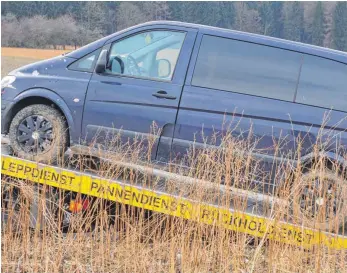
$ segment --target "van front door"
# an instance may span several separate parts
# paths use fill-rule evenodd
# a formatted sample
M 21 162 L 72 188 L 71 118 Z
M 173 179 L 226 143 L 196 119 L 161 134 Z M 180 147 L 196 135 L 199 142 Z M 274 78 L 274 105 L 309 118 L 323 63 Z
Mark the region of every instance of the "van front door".
M 161 24 L 159 29 L 154 26 L 133 30 L 129 33 L 123 34 L 110 44 L 106 45 L 109 49 L 106 73 L 100 74 L 94 73 L 91 79 L 86 97 L 82 127 L 82 138 L 89 144 L 97 142 L 106 145 L 105 149 L 118 149 L 125 145 L 128 151 L 139 148 L 144 149 L 147 159 L 154 159 L 157 153 L 158 148 L 167 155 L 171 148 L 173 131 L 186 72 L 197 30 L 178 27 L 165 28 Z

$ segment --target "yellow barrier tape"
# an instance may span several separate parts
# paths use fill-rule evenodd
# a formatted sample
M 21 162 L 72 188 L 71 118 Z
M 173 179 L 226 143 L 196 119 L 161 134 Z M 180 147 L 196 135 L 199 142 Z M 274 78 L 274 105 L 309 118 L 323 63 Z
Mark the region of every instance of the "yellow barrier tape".
M 154 191 L 143 189 L 139 187 L 127 185 L 120 182 L 108 180 L 77 172 L 69 171 L 69 170 L 36 163 L 8 156 L 2 156 L 2 174 L 43 184 L 92 196 L 99 197 L 129 205 L 165 214 L 199 222 L 207 224 L 215 224 L 234 231 L 241 232 L 257 237 L 263 238 L 265 236 L 270 239 L 285 243 L 306 247 L 312 247 L 313 245 L 324 244 L 330 248 L 339 249 L 347 249 L 347 237 L 343 237 L 293 225 L 288 223 L 278 222 L 257 216 L 239 212 L 233 212 L 226 208 L 221 208 L 217 206 L 199 203 L 189 200 L 167 194 L 158 193 Z

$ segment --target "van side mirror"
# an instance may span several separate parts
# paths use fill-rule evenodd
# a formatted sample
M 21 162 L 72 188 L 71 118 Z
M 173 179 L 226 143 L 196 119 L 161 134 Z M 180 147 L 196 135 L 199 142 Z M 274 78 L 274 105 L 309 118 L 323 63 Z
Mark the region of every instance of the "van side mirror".
M 171 63 L 166 59 L 161 59 L 157 60 L 157 70 L 158 68 L 157 74 L 159 78 L 165 78 L 171 75 Z
M 116 56 L 115 57 L 111 57 L 107 65 L 106 69 L 111 71 L 112 73 L 123 74 L 124 72 L 124 63 L 122 59 L 120 57 Z
M 104 73 L 106 70 L 107 59 L 107 55 L 108 51 L 105 49 L 103 50 L 102 50 L 97 61 L 95 69 L 95 72 L 98 74 Z

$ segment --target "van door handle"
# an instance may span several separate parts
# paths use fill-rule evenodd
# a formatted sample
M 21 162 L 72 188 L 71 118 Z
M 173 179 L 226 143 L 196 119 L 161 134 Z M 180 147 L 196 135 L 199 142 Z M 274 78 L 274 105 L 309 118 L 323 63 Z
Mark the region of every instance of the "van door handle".
M 166 91 L 163 91 L 161 90 L 157 92 L 152 94 L 154 96 L 158 98 L 161 98 L 175 100 L 176 98 L 176 96 L 174 96 L 168 95 Z

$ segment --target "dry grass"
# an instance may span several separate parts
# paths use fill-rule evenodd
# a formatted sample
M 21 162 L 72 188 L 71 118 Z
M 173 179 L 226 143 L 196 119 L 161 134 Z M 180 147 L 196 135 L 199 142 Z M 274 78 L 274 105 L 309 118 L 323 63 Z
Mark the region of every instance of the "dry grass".
M 2 47 L 1 50 L 1 54 L 2 56 L 13 57 L 27 58 L 40 59 L 45 59 L 54 57 L 70 51 L 72 50 L 63 50 L 43 49 L 22 48 L 16 48 Z
M 97 199 L 91 206 L 86 215 L 74 214 L 68 231 L 64 233 L 57 227 L 61 222 L 61 216 L 52 217 L 43 194 L 39 196 L 41 210 L 47 212 L 41 216 L 46 220 L 43 230 L 29 229 L 29 203 L 38 191 L 29 183 L 22 182 L 18 187 L 21 191 L 19 202 L 20 206 L 16 209 L 9 209 L 9 220 L 2 230 L 2 272 L 260 272 L 346 272 L 347 262 L 347 250 L 332 250 L 320 245 L 308 250 L 261 238 L 255 239 L 245 234 L 232 232 L 225 229 L 171 217 Z M 255 147 L 226 135 L 223 150 L 207 149 L 200 151 L 192 150 L 186 161 L 191 168 L 187 170 L 175 165 L 168 166 L 172 172 L 183 173 L 195 179 L 203 179 L 218 185 L 239 187 L 253 191 L 264 191 L 264 189 L 251 189 L 251 182 L 254 176 L 267 178 L 267 174 L 259 171 L 259 165 L 248 153 Z M 111 162 L 123 161 L 151 166 L 147 156 L 154 138 L 146 141 L 137 140 L 128 145 L 119 146 L 119 138 L 114 138 L 108 144 L 113 153 L 109 155 Z M 127 178 L 132 184 L 140 183 L 154 187 L 156 180 L 149 176 L 140 176 L 139 172 L 126 168 L 115 163 L 101 161 L 94 163 L 93 172 L 108 178 Z M 301 187 L 303 173 L 301 168 L 283 163 L 275 175 L 284 185 L 274 193 L 286 202 L 298 197 L 290 195 L 295 192 L 288 186 Z M 303 221 L 299 214 L 289 212 L 287 207 L 275 205 L 271 208 L 273 217 L 280 218 L 284 214 L 288 215 L 300 225 Z M 190 197 L 197 200 L 211 198 L 211 192 L 207 190 L 199 183 L 190 189 Z M 64 209 L 61 205 L 60 191 L 53 193 L 49 188 L 51 204 L 61 213 Z M 84 157 L 78 157 L 70 164 L 85 171 L 91 162 Z M 318 175 L 324 175 L 325 165 L 317 153 L 317 164 L 311 167 Z M 2 192 L 11 191 L 16 182 L 9 180 L 2 183 Z M 236 211 L 245 211 L 245 201 L 233 198 Z M 177 183 L 169 179 L 164 182 L 173 187 Z M 342 187 L 346 190 L 346 179 Z M 337 172 L 336 166 L 332 165 L 332 169 Z M 188 187 L 183 193 L 187 195 Z M 90 226 L 95 227 L 91 233 Z M 322 211 L 323 215 L 330 212 Z
M 51 58 L 72 50 L 60 50 L 40 49 L 18 48 L 13 48 L 1 47 L 1 77 L 5 76 L 11 71 L 22 66 L 41 60 Z

